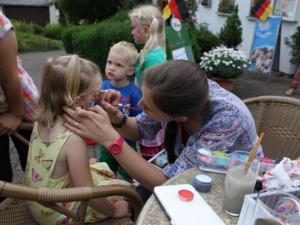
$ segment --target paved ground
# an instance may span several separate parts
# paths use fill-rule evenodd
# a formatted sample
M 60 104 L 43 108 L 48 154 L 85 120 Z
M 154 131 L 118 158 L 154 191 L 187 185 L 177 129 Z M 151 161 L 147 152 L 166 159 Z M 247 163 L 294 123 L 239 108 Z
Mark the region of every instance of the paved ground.
M 290 84 L 291 80 L 288 76 L 284 75 L 283 76 L 279 76 L 275 73 L 272 75 L 270 80 L 265 76 L 254 74 L 247 73 L 236 80 L 233 92 L 238 96 L 243 99 L 263 95 L 284 95 L 284 92 Z M 51 51 L 49 52 L 39 52 L 22 54 L 21 57 L 23 61 L 23 65 L 25 69 L 30 73 L 33 78 L 37 86 L 40 87 L 40 77 L 42 70 L 43 65 L 48 58 L 63 55 L 66 53 L 63 51 Z M 23 177 L 23 173 L 18 162 L 18 157 L 15 150 L 13 146 L 11 148 L 11 158 L 14 170 L 14 182 L 21 182 Z M 300 89 L 298 89 L 293 97 L 300 99 Z M 94 155 L 97 149 L 90 148 L 90 154 Z

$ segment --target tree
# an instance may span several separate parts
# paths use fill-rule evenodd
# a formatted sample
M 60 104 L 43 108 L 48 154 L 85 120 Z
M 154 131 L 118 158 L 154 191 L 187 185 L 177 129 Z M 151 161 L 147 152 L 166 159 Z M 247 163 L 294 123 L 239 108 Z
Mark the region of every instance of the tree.
M 292 54 L 291 60 L 290 61 L 291 63 L 296 65 L 300 65 L 300 25 L 292 36 L 285 39 L 285 44 L 291 48 L 292 50 L 291 54 Z
M 58 4 L 60 9 L 65 13 L 70 22 L 74 24 L 78 24 L 81 19 L 89 21 L 91 23 L 96 21 L 105 19 L 113 15 L 118 11 L 119 7 L 119 1 L 115 0 L 104 1 L 94 0 L 59 0 Z
M 242 29 L 241 22 L 238 15 L 238 6 L 237 4 L 234 8 L 233 13 L 229 16 L 227 18 L 226 22 L 223 27 L 222 27 L 219 35 L 221 43 L 222 44 L 230 48 L 236 48 L 242 41 Z

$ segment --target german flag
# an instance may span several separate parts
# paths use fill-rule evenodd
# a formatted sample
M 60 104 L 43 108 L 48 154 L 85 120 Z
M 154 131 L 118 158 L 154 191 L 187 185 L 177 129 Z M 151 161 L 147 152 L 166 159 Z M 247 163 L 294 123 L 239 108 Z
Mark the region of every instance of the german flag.
M 171 15 L 172 15 L 179 19 L 179 20 L 183 20 L 189 17 L 189 14 L 186 5 L 187 4 L 183 1 L 185 0 L 170 0 L 166 6 L 164 7 L 163 12 L 163 16 L 166 21 Z
M 257 18 L 263 21 L 265 21 L 272 12 L 272 5 L 270 1 L 271 0 L 256 0 L 254 1 L 254 5 L 251 9 L 251 15 L 253 15 Z

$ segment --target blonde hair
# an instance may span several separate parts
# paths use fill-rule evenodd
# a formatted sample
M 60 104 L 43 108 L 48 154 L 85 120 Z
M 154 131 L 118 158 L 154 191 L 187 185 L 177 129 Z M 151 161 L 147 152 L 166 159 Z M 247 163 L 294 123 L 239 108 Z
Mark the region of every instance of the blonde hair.
M 163 17 L 161 11 L 156 7 L 152 5 L 141 5 L 129 11 L 129 16 L 131 20 L 131 21 L 135 21 L 138 25 L 142 26 L 146 26 L 149 27 L 149 37 L 143 48 L 140 53 L 139 59 L 139 63 L 142 64 L 144 60 L 144 58 L 150 50 L 151 50 L 158 47 L 165 49 L 165 26 Z
M 69 55 L 67 56 L 61 56 L 55 59 L 52 58 L 48 59 L 43 69 L 41 85 L 41 91 L 39 103 L 39 111 L 37 121 L 42 124 L 50 128 L 52 127 L 58 116 L 63 114 L 63 106 L 72 106 L 77 96 L 82 96 L 87 94 L 95 88 L 100 86 L 102 81 L 101 74 L 98 68 L 95 64 L 76 55 Z
M 110 51 L 115 51 L 122 55 L 123 56 L 127 58 L 130 64 L 130 66 L 135 66 L 136 63 L 138 59 L 138 52 L 134 45 L 131 43 L 125 41 L 121 41 L 113 45 L 110 49 Z

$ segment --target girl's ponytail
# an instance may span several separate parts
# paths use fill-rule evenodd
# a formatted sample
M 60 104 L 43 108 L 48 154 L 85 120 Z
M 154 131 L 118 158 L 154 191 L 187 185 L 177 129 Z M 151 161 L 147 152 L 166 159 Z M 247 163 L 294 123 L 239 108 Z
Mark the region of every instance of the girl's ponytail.
M 67 104 L 68 104 L 72 105 L 74 100 L 78 94 L 79 93 L 80 83 L 80 74 L 81 70 L 80 65 L 80 58 L 76 55 L 72 55 L 69 63 L 68 64 L 66 71 L 66 86 L 67 100 Z

